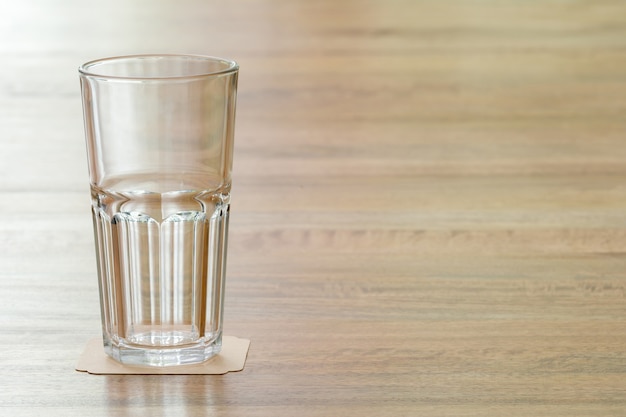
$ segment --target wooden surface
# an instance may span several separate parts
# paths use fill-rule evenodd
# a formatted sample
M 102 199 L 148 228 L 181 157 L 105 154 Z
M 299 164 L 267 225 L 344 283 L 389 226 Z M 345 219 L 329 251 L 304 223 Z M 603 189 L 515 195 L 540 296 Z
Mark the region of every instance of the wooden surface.
M 375 0 L 111 1 L 105 2 L 22 0 L 0 6 L 0 416 L 621 416 L 626 410 L 626 2 L 602 0 Z M 225 327 L 228 334 L 252 339 L 245 371 L 223 376 L 93 376 L 75 372 L 74 364 L 87 340 L 101 332 L 77 66 L 90 59 L 120 54 L 156 52 L 212 54 L 236 59 L 241 64 Z

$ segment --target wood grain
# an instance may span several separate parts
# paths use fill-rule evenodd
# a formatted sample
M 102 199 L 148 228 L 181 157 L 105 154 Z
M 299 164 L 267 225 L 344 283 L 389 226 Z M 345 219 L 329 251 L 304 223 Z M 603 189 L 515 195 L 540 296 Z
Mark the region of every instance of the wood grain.
M 0 18 L 0 198 L 0 414 L 10 416 L 152 416 L 156 415 L 293 416 L 590 416 L 622 416 L 626 407 L 626 252 L 626 3 L 606 0 L 448 1 L 431 0 L 255 1 L 99 2 L 25 0 L 1 7 Z M 226 333 L 252 339 L 247 365 L 241 373 L 218 376 L 95 376 L 74 372 L 74 364 L 88 338 L 98 334 L 100 324 L 77 66 L 91 59 L 123 53 L 205 53 L 237 59 L 241 65 L 225 319 Z

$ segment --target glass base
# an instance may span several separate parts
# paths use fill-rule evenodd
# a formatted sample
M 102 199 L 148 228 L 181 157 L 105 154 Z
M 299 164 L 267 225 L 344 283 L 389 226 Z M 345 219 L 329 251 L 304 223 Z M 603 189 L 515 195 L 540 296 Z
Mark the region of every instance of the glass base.
M 222 344 L 222 339 L 221 334 L 213 339 L 192 344 L 187 344 L 183 346 L 163 347 L 157 347 L 143 346 L 121 342 L 116 344 L 109 340 L 104 339 L 104 347 L 105 353 L 115 360 L 126 365 L 153 367 L 164 367 L 182 365 L 189 365 L 202 363 L 211 358 L 220 352 Z

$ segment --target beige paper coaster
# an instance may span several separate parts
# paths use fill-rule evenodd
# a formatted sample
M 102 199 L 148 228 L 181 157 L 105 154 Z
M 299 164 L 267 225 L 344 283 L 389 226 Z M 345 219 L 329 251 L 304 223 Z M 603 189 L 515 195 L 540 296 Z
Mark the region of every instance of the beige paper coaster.
M 117 362 L 104 353 L 101 337 L 93 338 L 87 344 L 84 351 L 80 357 L 75 370 L 92 374 L 177 374 L 181 375 L 204 374 L 224 374 L 230 372 L 241 371 L 244 367 L 250 343 L 248 339 L 242 339 L 231 336 L 224 336 L 222 340 L 222 348 L 220 353 L 202 364 L 167 367 L 144 367 L 124 365 Z

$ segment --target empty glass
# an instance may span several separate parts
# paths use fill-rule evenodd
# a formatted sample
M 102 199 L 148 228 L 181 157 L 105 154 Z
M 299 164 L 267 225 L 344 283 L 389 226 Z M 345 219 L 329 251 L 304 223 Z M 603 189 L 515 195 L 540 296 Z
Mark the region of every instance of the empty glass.
M 97 261 L 104 346 L 107 354 L 126 365 L 167 366 L 202 362 L 219 352 L 221 345 L 224 289 L 233 149 L 233 135 L 238 69 L 236 62 L 218 58 L 187 55 L 139 55 L 109 58 L 88 62 L 79 68 L 82 93 Z

